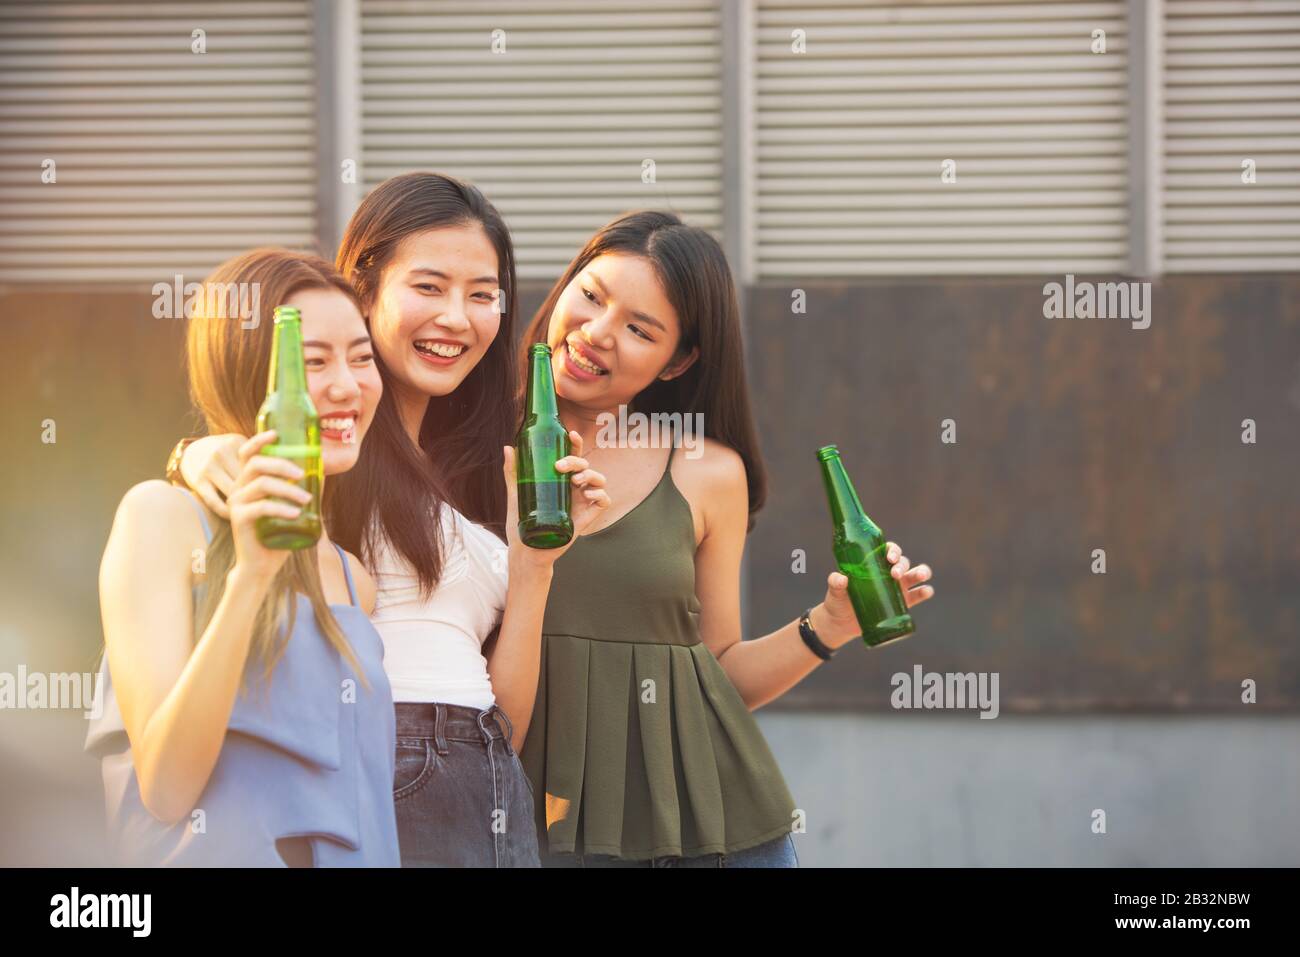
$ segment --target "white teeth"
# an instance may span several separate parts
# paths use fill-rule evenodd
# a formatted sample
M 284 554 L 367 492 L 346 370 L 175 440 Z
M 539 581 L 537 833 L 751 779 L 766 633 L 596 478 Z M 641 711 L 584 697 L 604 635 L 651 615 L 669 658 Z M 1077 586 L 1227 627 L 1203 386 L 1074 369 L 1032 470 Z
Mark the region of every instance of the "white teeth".
M 570 344 L 568 348 L 569 355 L 572 360 L 579 368 L 596 375 L 602 375 L 606 371 L 587 360 Z
M 348 445 L 357 444 L 356 418 L 349 416 L 335 417 L 331 416 L 320 419 L 320 426 L 324 430 L 341 432 L 340 440 L 343 444 Z
M 448 358 L 453 358 L 461 354 L 465 350 L 465 345 L 442 343 L 437 343 L 425 340 L 419 340 L 414 343 L 417 350 L 426 353 Z

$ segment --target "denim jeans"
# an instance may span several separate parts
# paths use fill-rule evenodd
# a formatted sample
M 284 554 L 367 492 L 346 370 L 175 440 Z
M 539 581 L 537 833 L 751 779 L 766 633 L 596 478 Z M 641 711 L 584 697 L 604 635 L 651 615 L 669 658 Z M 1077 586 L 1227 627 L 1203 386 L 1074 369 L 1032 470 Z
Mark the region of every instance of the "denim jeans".
M 589 867 L 636 868 L 659 867 L 699 868 L 798 868 L 798 860 L 791 835 L 784 835 L 771 841 L 749 848 L 726 854 L 715 853 L 692 857 L 664 857 L 647 860 L 629 860 L 605 855 L 549 854 L 542 860 L 545 867 Z
M 496 706 L 486 712 L 463 706 L 434 703 L 396 703 L 397 738 L 394 797 L 402 867 L 540 867 L 531 786 L 509 740 L 513 733 L 507 716 Z

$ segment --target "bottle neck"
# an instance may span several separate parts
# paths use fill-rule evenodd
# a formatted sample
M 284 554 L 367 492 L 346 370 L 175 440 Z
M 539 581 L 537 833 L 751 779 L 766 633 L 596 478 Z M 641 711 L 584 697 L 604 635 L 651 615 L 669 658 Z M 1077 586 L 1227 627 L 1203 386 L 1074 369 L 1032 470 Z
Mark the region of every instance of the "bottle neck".
M 537 352 L 531 355 L 528 379 L 528 405 L 526 411 L 527 415 L 544 416 L 558 416 L 557 400 L 553 380 L 550 354 Z
M 268 393 L 279 392 L 306 392 L 305 366 L 303 352 L 301 324 L 299 320 L 283 320 L 275 323 L 268 386 Z
M 823 480 L 830 508 L 833 525 L 837 527 L 852 527 L 864 524 L 873 525 L 863 509 L 857 494 L 839 457 L 833 456 L 821 462 Z

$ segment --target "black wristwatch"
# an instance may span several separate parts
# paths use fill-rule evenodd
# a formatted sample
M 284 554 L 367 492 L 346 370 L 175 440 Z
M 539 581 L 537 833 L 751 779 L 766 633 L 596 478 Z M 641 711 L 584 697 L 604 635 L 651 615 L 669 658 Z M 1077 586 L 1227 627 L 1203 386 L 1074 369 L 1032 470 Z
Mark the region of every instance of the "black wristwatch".
M 808 608 L 800 619 L 798 627 L 800 636 L 807 647 L 815 654 L 824 661 L 829 660 L 837 651 L 828 647 L 820 640 L 812 626 L 810 617 L 812 608 Z

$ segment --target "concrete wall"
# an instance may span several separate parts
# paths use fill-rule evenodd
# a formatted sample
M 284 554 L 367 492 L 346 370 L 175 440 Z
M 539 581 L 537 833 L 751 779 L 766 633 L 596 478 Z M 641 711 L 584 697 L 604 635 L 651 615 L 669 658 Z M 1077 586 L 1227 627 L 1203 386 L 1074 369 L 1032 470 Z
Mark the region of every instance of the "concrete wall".
M 759 712 L 759 721 L 799 806 L 806 812 L 807 832 L 795 838 L 801 866 L 1116 866 L 1121 867 L 1300 866 L 1300 718 L 1294 716 L 1213 718 L 1193 717 L 999 716 L 871 715 Z M 1092 812 L 1106 811 L 1106 834 L 1092 833 Z

